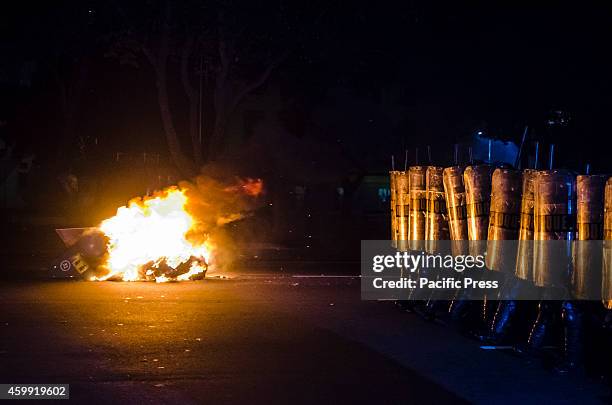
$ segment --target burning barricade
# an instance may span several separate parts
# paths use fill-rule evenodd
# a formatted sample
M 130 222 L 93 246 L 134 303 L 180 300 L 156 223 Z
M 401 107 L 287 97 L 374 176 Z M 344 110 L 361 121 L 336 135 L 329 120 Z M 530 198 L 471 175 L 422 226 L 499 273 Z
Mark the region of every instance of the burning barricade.
M 125 206 L 120 207 L 115 215 L 103 221 L 96 228 L 72 228 L 55 230 L 68 248 L 53 267 L 54 276 L 73 277 L 82 277 L 88 280 L 154 281 L 159 282 L 193 280 L 202 279 L 214 261 L 215 244 L 214 233 L 217 228 L 245 217 L 245 203 L 241 200 L 253 200 L 263 191 L 263 183 L 259 180 L 248 179 L 231 186 L 224 186 L 199 179 L 195 184 L 187 183 L 165 189 L 152 196 L 133 199 Z M 211 188 L 209 195 L 201 189 L 207 186 Z

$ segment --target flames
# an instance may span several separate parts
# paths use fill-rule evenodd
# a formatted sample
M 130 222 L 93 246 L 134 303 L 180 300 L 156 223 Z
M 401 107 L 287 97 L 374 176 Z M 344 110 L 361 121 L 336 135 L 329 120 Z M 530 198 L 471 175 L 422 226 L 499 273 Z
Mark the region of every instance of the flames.
M 231 186 L 225 188 L 224 191 L 229 192 L 241 192 L 247 195 L 252 197 L 256 197 L 263 192 L 263 183 L 261 179 L 247 178 L 243 180 L 238 179 L 238 184 Z
M 107 239 L 106 254 L 92 280 L 122 280 L 126 281 L 147 280 L 154 280 L 158 282 L 192 280 L 203 277 L 214 260 L 212 240 L 221 227 L 227 224 L 247 217 L 259 195 L 263 193 L 263 183 L 261 179 L 234 179 L 233 184 L 229 185 L 201 176 L 193 182 L 184 182 L 159 192 L 153 196 L 133 199 L 125 206 L 118 208 L 116 215 L 103 221 L 98 228 Z
M 174 280 L 187 280 L 203 276 L 211 260 L 211 245 L 206 237 L 188 238 L 197 225 L 196 219 L 186 210 L 188 199 L 185 190 L 173 187 L 159 193 L 153 197 L 132 200 L 125 206 L 119 208 L 116 215 L 103 221 L 99 228 L 108 239 L 108 254 L 104 266 L 108 272 L 96 280 L 121 279 L 125 281 L 152 280 L 159 282 Z

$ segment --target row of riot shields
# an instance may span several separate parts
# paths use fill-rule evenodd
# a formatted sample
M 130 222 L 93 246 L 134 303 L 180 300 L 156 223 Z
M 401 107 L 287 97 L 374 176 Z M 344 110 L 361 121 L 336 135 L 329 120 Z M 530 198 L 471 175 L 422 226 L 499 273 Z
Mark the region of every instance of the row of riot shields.
M 486 255 L 486 269 L 532 283 L 537 287 L 566 288 L 570 298 L 585 299 L 601 296 L 606 307 L 612 307 L 612 260 L 611 251 L 612 241 L 612 179 L 602 175 L 574 175 L 570 172 L 561 170 L 518 170 L 480 165 L 463 168 L 458 166 L 444 168 L 433 166 L 415 166 L 406 171 L 394 171 L 390 173 L 391 195 L 391 237 L 398 249 L 432 253 L 439 251 L 437 241 L 450 240 L 453 255 Z M 588 243 L 584 241 L 603 241 L 599 243 Z M 552 243 L 547 241 L 566 241 Z
M 515 170 L 511 168 L 476 165 L 465 167 L 414 166 L 405 171 L 391 171 L 391 236 L 395 246 L 402 251 L 436 253 L 440 241 L 450 240 L 451 255 L 484 255 L 486 271 L 480 277 L 497 279 L 503 287 L 495 297 L 471 296 L 459 292 L 447 308 L 465 308 L 459 303 L 475 300 L 489 301 L 485 306 L 495 306 L 493 317 L 480 316 L 480 321 L 486 321 L 491 334 L 506 330 L 518 306 L 516 300 L 539 297 L 539 312 L 529 335 L 534 342 L 544 336 L 542 326 L 557 301 L 564 319 L 579 319 L 576 301 L 602 299 L 605 309 L 612 309 L 612 178 L 600 175 L 576 175 L 566 170 Z M 567 335 L 564 341 L 572 343 Z

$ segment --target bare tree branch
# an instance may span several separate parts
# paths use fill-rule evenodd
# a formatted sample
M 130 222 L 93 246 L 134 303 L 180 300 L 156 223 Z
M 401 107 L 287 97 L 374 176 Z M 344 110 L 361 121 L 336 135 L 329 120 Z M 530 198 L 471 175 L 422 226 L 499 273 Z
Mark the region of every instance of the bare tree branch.
M 197 101 L 196 93 L 194 88 L 191 82 L 189 72 L 189 64 L 192 53 L 194 41 L 194 37 L 191 35 L 187 37 L 187 38 L 183 47 L 181 58 L 181 81 L 185 92 L 191 103 Z
M 154 69 L 155 71 L 157 68 L 157 66 L 159 62 L 156 56 L 152 53 L 150 49 L 144 45 L 141 45 L 140 48 L 141 52 L 143 53 L 150 63 Z
M 280 54 L 270 62 L 269 62 L 267 66 L 256 79 L 246 85 L 232 100 L 228 109 L 228 112 L 231 113 L 242 100 L 244 97 L 258 88 L 266 82 L 275 68 L 276 68 L 287 58 L 291 51 L 287 50 Z

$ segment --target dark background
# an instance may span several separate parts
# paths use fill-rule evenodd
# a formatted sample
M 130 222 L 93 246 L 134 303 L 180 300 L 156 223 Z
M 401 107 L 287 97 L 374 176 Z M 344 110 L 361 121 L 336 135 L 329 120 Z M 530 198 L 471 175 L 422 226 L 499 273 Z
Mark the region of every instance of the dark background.
M 63 225 L 69 223 L 95 224 L 130 198 L 196 175 L 262 177 L 268 186 L 259 211 L 270 239 L 306 245 L 314 232 L 332 239 L 352 234 L 359 238 L 386 238 L 385 172 L 389 170 L 391 154 L 401 168 L 406 148 L 411 153 L 407 164 L 413 164 L 416 147 L 423 164 L 426 145 L 430 145 L 434 164 L 449 164 L 455 142 L 461 144 L 461 161 L 477 133 L 518 144 L 526 124 L 530 127 L 524 153 L 532 153 L 534 140 L 540 141 L 543 152 L 551 142 L 557 144 L 556 166 L 581 171 L 588 162 L 596 173 L 611 170 L 607 148 L 612 65 L 609 58 L 611 9 L 592 3 L 526 2 L 327 2 L 128 2 L 22 2 L 6 5 L 0 17 L 0 112 L 3 165 L 3 213 L 6 221 Z M 146 38 L 152 50 L 158 49 L 162 22 L 170 21 L 170 54 L 167 65 L 169 103 L 177 137 L 187 159 L 195 160 L 189 137 L 189 103 L 181 85 L 180 66 L 182 45 L 191 33 L 200 47 L 189 63 L 195 88 L 202 74 L 202 159 L 189 171 L 181 170 L 168 148 L 167 133 L 160 117 L 155 69 L 134 43 Z M 232 58 L 231 89 L 255 80 L 271 65 L 270 74 L 228 114 L 224 133 L 212 142 L 216 115 L 215 88 L 220 62 L 218 42 L 227 37 L 237 45 Z M 362 219 L 359 229 L 347 228 L 357 218 Z M 311 224 L 313 212 L 323 219 Z M 69 185 L 76 177 L 79 190 Z

